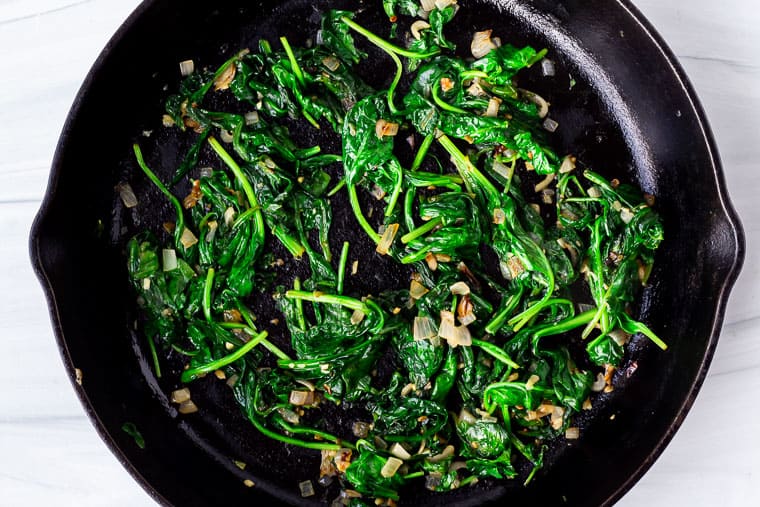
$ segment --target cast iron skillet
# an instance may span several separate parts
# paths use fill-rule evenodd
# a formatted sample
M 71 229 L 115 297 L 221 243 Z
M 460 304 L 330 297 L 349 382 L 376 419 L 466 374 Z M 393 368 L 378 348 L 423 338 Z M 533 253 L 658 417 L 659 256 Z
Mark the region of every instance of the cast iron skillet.
M 314 453 L 284 447 L 259 435 L 240 413 L 226 390 L 211 382 L 192 387 L 205 409 L 192 417 L 180 417 L 165 396 L 176 386 L 176 378 L 155 379 L 132 325 L 136 316 L 134 297 L 128 289 L 123 246 L 129 234 L 172 215 L 166 203 L 141 177 L 128 153 L 133 140 L 140 139 L 154 167 L 166 180 L 177 161 L 179 144 L 159 128 L 165 91 L 178 85 L 177 62 L 192 57 L 198 65 L 217 64 L 241 47 L 253 47 L 258 38 L 285 35 L 299 45 L 316 30 L 317 10 L 329 3 L 298 0 L 283 3 L 246 1 L 146 0 L 119 30 L 102 53 L 79 92 L 62 133 L 51 172 L 49 189 L 31 233 L 31 258 L 47 295 L 58 344 L 73 382 L 76 368 L 82 372 L 82 384 L 73 384 L 98 431 L 122 464 L 160 504 L 189 505 L 256 502 L 260 505 L 308 504 L 333 498 L 320 489 L 317 499 L 304 500 L 298 495 L 297 481 L 314 478 L 318 460 Z M 728 294 L 742 264 L 744 245 L 742 229 L 728 199 L 714 142 L 696 96 L 671 52 L 634 7 L 624 0 L 568 0 L 561 2 L 518 0 L 463 1 L 451 36 L 465 46 L 473 31 L 492 28 L 505 40 L 548 48 L 561 69 L 554 81 L 529 76 L 530 84 L 553 103 L 552 115 L 561 125 L 553 141 L 559 153 L 572 152 L 604 174 L 632 180 L 657 198 L 657 209 L 663 216 L 667 235 L 639 309 L 641 317 L 671 345 L 665 354 L 642 340 L 634 340 L 616 380 L 617 390 L 601 397 L 593 412 L 581 415 L 582 439 L 552 446 L 547 455 L 547 468 L 532 483 L 483 481 L 473 487 L 434 497 L 420 489 L 403 494 L 407 505 L 471 505 L 510 501 L 517 505 L 609 505 L 621 497 L 653 463 L 681 424 L 702 383 L 715 348 Z M 127 178 L 147 203 L 128 213 L 120 206 L 112 187 Z M 120 429 L 125 420 L 137 424 L 147 444 L 143 451 Z M 390 73 L 382 67 L 365 69 L 375 80 Z M 232 458 L 249 463 L 244 472 L 233 465 Z M 385 23 L 378 14 L 372 26 L 380 30 Z M 257 484 L 253 489 L 242 484 L 248 477 Z M 356 7 L 349 2 L 334 2 L 329 5 Z M 359 4 L 375 10 L 374 0 Z M 577 83 L 571 92 L 569 72 Z M 156 131 L 148 138 L 140 134 L 145 130 Z

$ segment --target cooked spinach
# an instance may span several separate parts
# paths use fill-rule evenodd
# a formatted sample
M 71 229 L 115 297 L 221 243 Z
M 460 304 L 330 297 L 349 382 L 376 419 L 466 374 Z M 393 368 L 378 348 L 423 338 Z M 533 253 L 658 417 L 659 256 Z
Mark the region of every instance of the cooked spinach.
M 459 6 L 446 2 L 426 13 L 416 1 L 383 0 L 382 8 L 395 27 L 400 17 L 424 15 L 408 45 L 373 34 L 357 21 L 365 14 L 331 10 L 323 15 L 316 46 L 294 48 L 286 38 L 235 54 L 215 71 L 197 71 L 166 101 L 167 120 L 192 138 L 191 147 L 168 185 L 150 168 L 137 144 L 133 145 L 137 165 L 171 202 L 174 211 L 164 229 L 140 232 L 127 243 L 127 268 L 142 311 L 141 324 L 159 377 L 162 363 L 181 358 L 178 382 L 191 383 L 211 373 L 226 379 L 243 412 L 259 432 L 284 444 L 323 451 L 322 474 L 337 475 L 344 487 L 370 497 L 395 500 L 404 484 L 418 479 L 436 492 L 464 486 L 479 478 L 514 479 L 528 465 L 527 482 L 542 465 L 546 440 L 562 437 L 591 397 L 596 369 L 621 365 L 630 335 L 641 334 L 665 350 L 664 341 L 631 315 L 641 286 L 646 284 L 664 230 L 659 216 L 639 190 L 585 169 L 573 157 L 558 157 L 545 141 L 536 94 L 518 88 L 519 72 L 542 59 L 546 52 L 503 44 L 474 60 L 458 52 L 445 33 Z M 401 286 L 389 286 L 372 294 L 362 293 L 353 280 L 375 270 L 381 256 L 411 277 Z M 389 83 L 376 89 L 361 77 L 370 44 L 379 47 L 397 68 Z M 353 240 L 336 243 L 332 200 L 343 191 L 355 218 Z M 306 128 L 328 130 L 340 153 L 323 153 L 321 146 L 304 146 L 287 128 L 299 122 Z M 324 422 L 327 405 L 333 412 L 346 406 L 363 411 L 372 422 L 356 420 L 352 432 Z M 541 201 L 528 182 L 542 178 L 551 192 Z M 189 184 L 189 194 L 181 200 L 171 191 Z M 199 171 L 200 157 L 211 158 L 213 167 Z M 377 253 L 354 247 L 362 242 L 377 245 Z

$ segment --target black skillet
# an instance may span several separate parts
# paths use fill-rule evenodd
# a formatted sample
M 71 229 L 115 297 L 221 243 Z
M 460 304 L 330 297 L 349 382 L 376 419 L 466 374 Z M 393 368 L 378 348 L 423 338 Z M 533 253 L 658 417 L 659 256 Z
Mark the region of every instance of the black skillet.
M 177 379 L 155 379 L 133 325 L 136 314 L 133 294 L 128 290 L 123 245 L 130 232 L 172 216 L 164 200 L 144 181 L 128 154 L 132 140 L 139 139 L 164 180 L 177 162 L 179 144 L 159 128 L 166 84 L 170 89 L 178 84 L 177 62 L 193 57 L 198 65 L 214 65 L 241 47 L 253 47 L 260 36 L 273 40 L 283 34 L 299 45 L 317 31 L 318 11 L 329 2 L 290 2 L 146 0 L 116 33 L 92 69 L 74 103 L 58 145 L 47 194 L 31 233 L 31 258 L 47 295 L 58 343 L 73 382 L 76 368 L 82 372 L 81 384 L 73 384 L 101 436 L 124 466 L 159 503 L 170 505 L 312 504 L 299 496 L 297 482 L 314 477 L 318 459 L 312 453 L 284 447 L 261 436 L 243 418 L 227 391 L 210 382 L 193 388 L 204 401 L 202 413 L 180 417 L 166 400 Z M 670 349 L 663 353 L 643 340 L 634 340 L 616 380 L 618 388 L 581 417 L 582 439 L 551 446 L 545 470 L 527 487 L 514 482 L 483 481 L 473 487 L 434 497 L 420 488 L 404 493 L 405 505 L 470 505 L 511 502 L 515 505 L 609 505 L 621 497 L 654 462 L 682 422 L 703 381 L 718 338 L 727 297 L 743 261 L 744 235 L 726 192 L 716 149 L 701 107 L 676 59 L 640 13 L 625 0 L 517 0 L 463 1 L 451 34 L 464 48 L 473 31 L 492 28 L 503 40 L 547 48 L 558 65 L 557 77 L 526 76 L 531 86 L 551 100 L 560 128 L 552 141 L 559 152 L 574 152 L 603 174 L 631 180 L 658 198 L 655 205 L 664 218 L 667 237 L 657 257 L 651 283 L 642 296 L 639 316 L 669 342 Z M 126 178 L 147 202 L 130 213 L 122 208 L 112 188 Z M 383 33 L 387 29 L 376 0 L 364 0 L 362 21 Z M 143 451 L 120 428 L 126 420 L 135 423 L 147 442 Z M 390 73 L 384 63 L 363 69 L 376 83 Z M 244 472 L 234 466 L 232 458 L 249 463 Z M 329 495 L 318 488 L 317 500 L 329 500 Z M 328 4 L 356 8 L 350 1 Z M 257 483 L 252 489 L 243 484 L 245 478 Z

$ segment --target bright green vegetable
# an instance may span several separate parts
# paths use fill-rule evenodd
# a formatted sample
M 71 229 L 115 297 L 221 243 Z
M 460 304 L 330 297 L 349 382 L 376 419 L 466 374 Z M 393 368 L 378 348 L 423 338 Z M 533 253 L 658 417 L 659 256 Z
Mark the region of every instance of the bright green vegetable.
M 256 52 L 241 51 L 214 72 L 200 72 L 187 78 L 166 104 L 167 114 L 194 140 L 180 167 L 170 169 L 178 186 L 198 174 L 198 159 L 205 154 L 213 160 L 213 171 L 190 181 L 193 190 L 183 201 L 173 194 L 187 188 L 164 184 L 135 144 L 136 164 L 174 206 L 174 232 L 144 231 L 128 243 L 128 271 L 142 310 L 141 322 L 159 375 L 159 360 L 179 354 L 184 368 L 178 372 L 167 359 L 163 371 L 191 383 L 211 373 L 227 378 L 244 413 L 261 433 L 284 444 L 322 451 L 324 458 L 351 451 L 350 465 L 338 474 L 343 486 L 374 498 L 397 499 L 404 484 L 419 482 L 438 492 L 467 485 L 479 478 L 517 478 L 520 459 L 532 464 L 526 483 L 542 465 L 545 441 L 562 436 L 589 398 L 598 367 L 618 366 L 625 360 L 628 335 L 641 334 L 665 350 L 665 342 L 631 314 L 640 286 L 646 283 L 664 230 L 660 218 L 634 186 L 614 184 L 594 171 L 569 170 L 543 139 L 536 97 L 516 85 L 521 71 L 542 59 L 546 52 L 503 44 L 477 60 L 462 58 L 444 32 L 457 10 L 455 4 L 427 13 L 427 24 L 408 47 L 371 32 L 348 11 L 329 11 L 323 16 L 318 44 L 306 49 L 283 37 L 275 48 L 262 39 Z M 362 79 L 362 65 L 372 44 L 382 50 L 396 70 L 377 90 Z M 365 415 L 363 435 L 330 423 L 323 416 L 347 406 Z M 330 135 L 338 154 L 293 138 L 285 124 Z M 420 14 L 420 3 L 404 0 L 383 0 L 382 7 L 389 20 Z M 552 178 L 553 203 L 541 205 L 530 183 L 533 174 Z M 381 260 L 402 283 L 367 292 L 384 275 Z M 330 224 L 347 217 L 351 231 L 336 231 Z M 239 106 L 217 111 L 218 94 Z M 454 460 L 466 463 L 460 470 L 449 469 Z

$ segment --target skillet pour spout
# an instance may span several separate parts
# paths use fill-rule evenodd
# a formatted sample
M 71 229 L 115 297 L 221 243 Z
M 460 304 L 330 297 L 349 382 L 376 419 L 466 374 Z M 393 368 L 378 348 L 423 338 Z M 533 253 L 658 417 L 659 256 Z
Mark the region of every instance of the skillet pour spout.
M 108 43 L 82 85 L 64 127 L 53 162 L 48 189 L 30 235 L 31 261 L 46 293 L 57 342 L 74 387 L 94 425 L 117 458 L 156 501 L 164 505 L 196 505 L 255 501 L 268 505 L 313 505 L 324 499 L 301 499 L 297 483 L 314 477 L 320 456 L 286 449 L 255 432 L 228 394 L 208 383 L 202 396 L 208 409 L 193 417 L 181 417 L 166 397 L 176 387 L 170 379 L 156 379 L 135 326 L 137 307 L 128 285 L 124 248 L 129 228 L 157 224 L 170 213 L 169 205 L 147 184 L 134 190 L 155 204 L 132 212 L 119 206 L 114 186 L 135 176 L 130 145 L 144 131 L 159 128 L 167 91 L 178 87 L 177 62 L 192 58 L 203 64 L 217 64 L 242 47 L 253 47 L 260 38 L 301 40 L 318 30 L 318 12 L 328 8 L 368 8 L 366 2 L 248 1 L 144 0 Z M 582 439 L 552 444 L 546 454 L 546 467 L 527 487 L 516 481 L 481 481 L 472 487 L 437 495 L 419 488 L 403 492 L 406 505 L 497 505 L 506 501 L 534 505 L 611 505 L 626 493 L 655 461 L 685 418 L 706 375 L 718 338 L 729 293 L 744 260 L 744 234 L 728 196 L 716 145 L 698 99 L 675 57 L 641 14 L 627 0 L 483 0 L 462 2 L 461 17 L 450 31 L 452 40 L 469 41 L 474 31 L 492 29 L 510 42 L 548 48 L 560 71 L 553 82 L 537 83 L 538 91 L 552 102 L 552 117 L 561 125 L 554 138 L 559 152 L 579 154 L 591 167 L 629 179 L 657 198 L 656 206 L 664 221 L 666 237 L 638 309 L 639 316 L 670 344 L 667 353 L 656 350 L 643 340 L 632 342 L 621 371 L 636 363 L 635 373 L 621 376 L 614 392 L 604 395 L 603 402 L 581 417 Z M 179 164 L 183 148 L 157 135 L 166 168 Z M 120 429 L 128 420 L 138 427 L 147 444 L 142 450 Z M 385 61 L 372 71 L 380 77 L 392 74 Z M 243 471 L 232 460 L 249 463 Z M 378 27 L 383 22 L 378 1 Z

